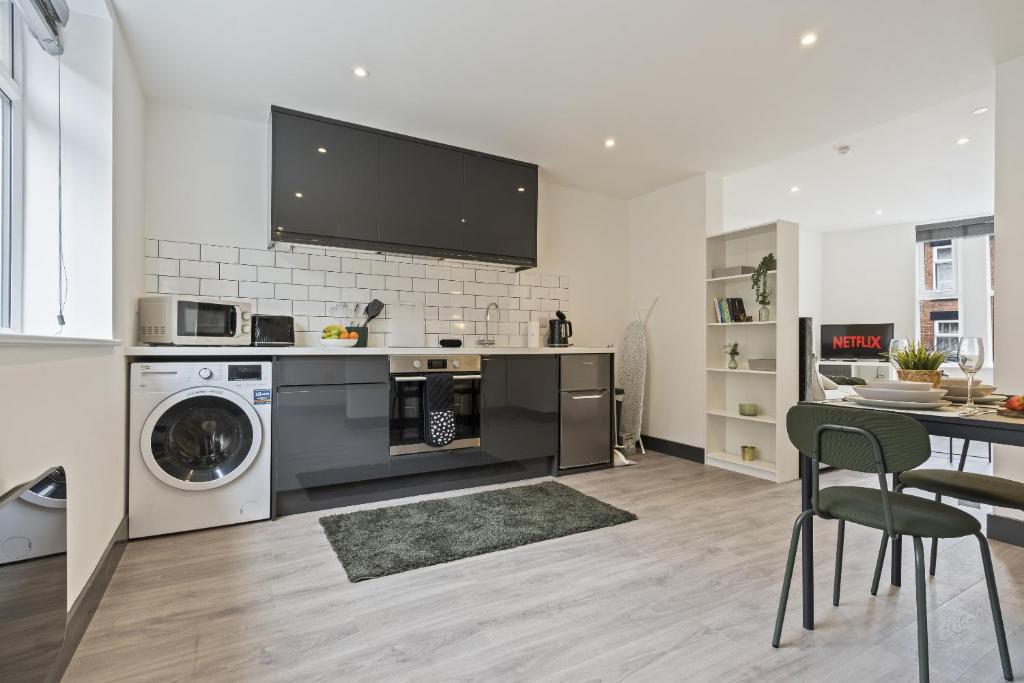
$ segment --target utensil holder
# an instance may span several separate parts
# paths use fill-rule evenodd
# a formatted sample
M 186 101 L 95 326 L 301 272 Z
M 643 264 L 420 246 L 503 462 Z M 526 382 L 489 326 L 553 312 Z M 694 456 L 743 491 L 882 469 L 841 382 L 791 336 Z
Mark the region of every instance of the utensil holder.
M 358 335 L 358 339 L 353 348 L 366 348 L 368 345 L 368 327 L 364 326 L 347 327 L 348 332 L 356 332 Z

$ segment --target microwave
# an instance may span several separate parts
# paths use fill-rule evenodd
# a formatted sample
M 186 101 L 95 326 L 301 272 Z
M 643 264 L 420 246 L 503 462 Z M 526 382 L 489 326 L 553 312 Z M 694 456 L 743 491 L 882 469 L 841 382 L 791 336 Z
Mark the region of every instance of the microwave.
M 139 343 L 154 345 L 197 346 L 249 346 L 251 342 L 251 304 L 244 302 L 178 295 L 154 295 L 140 298 L 138 307 Z

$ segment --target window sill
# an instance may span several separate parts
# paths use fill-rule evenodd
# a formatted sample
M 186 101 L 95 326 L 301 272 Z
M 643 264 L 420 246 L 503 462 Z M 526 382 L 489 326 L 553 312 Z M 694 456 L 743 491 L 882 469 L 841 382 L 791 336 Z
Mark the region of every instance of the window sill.
M 0 333 L 0 347 L 55 347 L 78 346 L 109 347 L 123 346 L 123 342 L 118 339 L 114 339 L 45 335 L 41 335 L 10 333 Z

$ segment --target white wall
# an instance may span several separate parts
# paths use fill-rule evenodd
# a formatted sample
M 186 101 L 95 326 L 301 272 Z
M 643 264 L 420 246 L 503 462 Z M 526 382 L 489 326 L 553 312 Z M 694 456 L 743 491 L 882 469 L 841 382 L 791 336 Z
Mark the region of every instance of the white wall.
M 648 308 L 655 297 L 660 297 L 648 326 L 648 371 L 643 434 L 700 447 L 705 445 L 705 287 L 706 235 L 721 231 L 721 181 L 713 176 L 701 175 L 629 201 L 629 297 L 642 308 Z
M 893 322 L 896 337 L 915 338 L 916 304 L 915 270 L 916 248 L 915 225 L 904 224 L 825 233 L 821 237 L 823 262 L 821 280 L 822 295 L 820 323 L 828 324 Z M 809 279 L 801 287 L 809 286 L 814 273 L 802 264 L 801 279 Z
M 999 353 L 995 371 L 995 380 L 998 386 L 1014 391 L 1024 391 L 1024 354 L 1020 353 L 1020 341 L 1024 336 L 1024 318 L 1016 292 L 1019 288 L 1019 265 L 1024 259 L 1024 168 L 1024 56 L 998 65 L 996 76 L 996 204 L 995 331 L 995 346 Z M 1001 446 L 996 448 L 993 458 L 993 472 L 997 475 L 1024 482 L 1024 449 Z M 1000 508 L 998 514 L 1024 520 L 1024 513 Z
M 0 396 L 0 491 L 34 477 L 49 466 L 64 465 L 69 487 L 68 512 L 68 606 L 77 598 L 124 515 L 125 429 L 126 406 L 124 357 L 120 348 L 112 347 L 12 348 L 0 351 L 0 384 L 5 390 Z M 105 42 L 85 47 L 113 55 L 105 83 L 113 83 L 113 105 L 106 108 L 116 131 L 112 147 L 98 139 L 92 144 L 109 146 L 97 152 L 109 160 L 105 169 L 97 169 L 97 193 L 105 193 L 109 203 L 111 176 L 116 179 L 113 204 L 114 264 L 113 288 L 117 295 L 118 335 L 133 327 L 134 298 L 141 290 L 141 154 L 144 98 L 120 36 L 112 35 L 108 21 Z M 108 273 L 105 294 L 95 303 L 108 311 L 106 336 L 109 336 L 111 238 L 109 232 L 105 244 Z M 73 27 L 82 27 L 91 23 L 73 14 L 68 31 L 70 41 Z
M 799 234 L 799 316 L 812 318 L 815 342 L 812 348 L 817 348 L 817 342 L 824 309 L 824 277 L 826 270 L 823 258 L 823 235 L 817 231 L 801 228 Z
M 574 328 L 574 343 L 584 346 L 621 346 L 625 324 L 632 318 L 628 284 L 629 278 L 628 243 L 626 233 L 628 219 L 627 202 L 618 198 L 541 182 L 539 190 L 538 225 L 538 267 L 545 272 L 555 272 L 569 277 L 572 292 L 571 315 Z

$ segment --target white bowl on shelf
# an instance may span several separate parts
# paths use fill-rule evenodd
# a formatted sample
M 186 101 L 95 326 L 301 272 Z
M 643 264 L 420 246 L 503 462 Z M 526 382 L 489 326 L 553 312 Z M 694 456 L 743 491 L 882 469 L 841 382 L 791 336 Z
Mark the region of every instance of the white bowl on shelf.
M 321 338 L 320 342 L 324 346 L 329 347 L 348 348 L 353 347 L 358 343 L 358 339 L 329 339 Z

